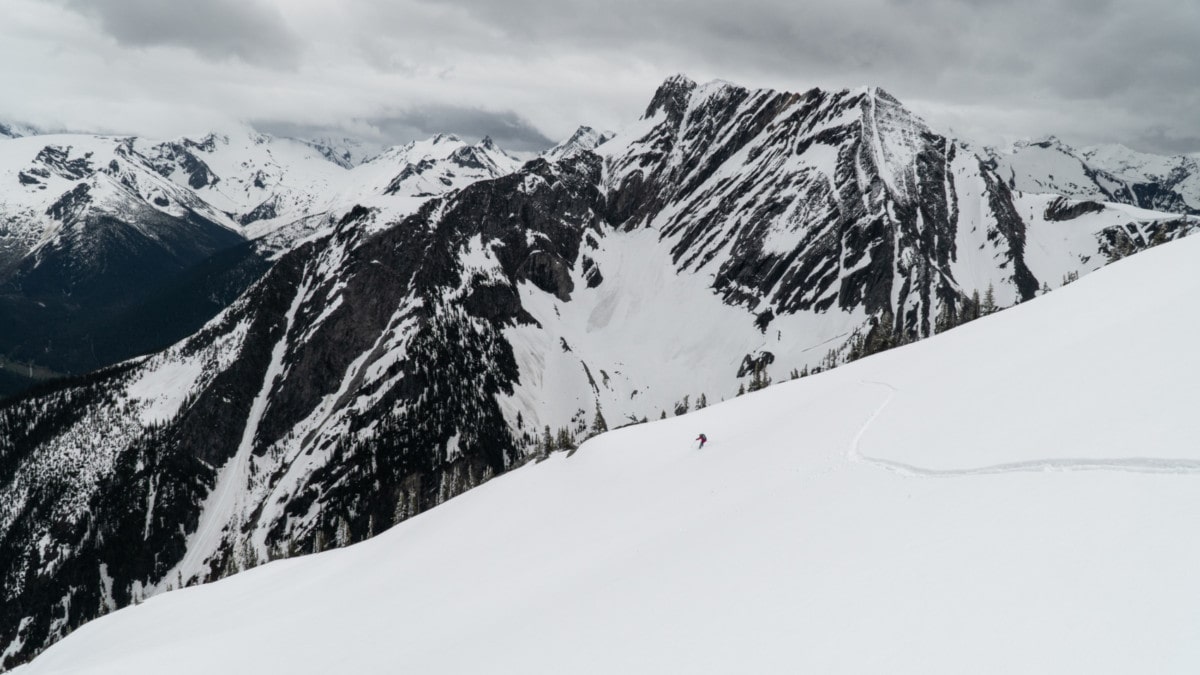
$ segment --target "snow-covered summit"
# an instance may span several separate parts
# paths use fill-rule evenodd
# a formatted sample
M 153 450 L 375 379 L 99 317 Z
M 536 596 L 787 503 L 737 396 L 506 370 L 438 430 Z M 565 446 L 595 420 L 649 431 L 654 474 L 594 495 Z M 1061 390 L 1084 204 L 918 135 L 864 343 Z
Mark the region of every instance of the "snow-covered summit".
M 614 132 L 608 131 L 599 131 L 589 126 L 582 125 L 567 139 L 543 152 L 540 156 L 552 162 L 561 160 L 579 153 L 594 150 L 614 136 Z

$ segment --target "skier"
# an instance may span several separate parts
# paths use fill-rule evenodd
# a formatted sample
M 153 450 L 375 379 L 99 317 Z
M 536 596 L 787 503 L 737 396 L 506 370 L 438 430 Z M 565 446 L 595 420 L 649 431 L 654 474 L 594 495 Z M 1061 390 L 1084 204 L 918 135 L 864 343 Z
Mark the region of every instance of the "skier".
M 695 440 L 699 441 L 699 445 L 698 449 L 702 449 L 707 440 L 705 433 L 700 433 L 698 437 Z

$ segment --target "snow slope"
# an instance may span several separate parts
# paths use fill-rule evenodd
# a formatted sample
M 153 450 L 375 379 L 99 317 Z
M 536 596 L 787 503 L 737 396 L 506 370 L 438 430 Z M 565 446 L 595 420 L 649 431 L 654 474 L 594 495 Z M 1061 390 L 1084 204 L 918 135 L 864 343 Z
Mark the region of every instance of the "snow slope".
M 1200 354 L 1187 339 L 1200 321 L 1188 309 L 1200 291 L 1200 239 L 1183 239 L 1119 262 L 1053 293 L 924 341 L 677 418 L 606 433 L 578 449 L 508 473 L 362 544 L 307 557 L 275 562 L 212 584 L 161 595 L 83 626 L 16 673 L 409 672 L 436 673 L 786 672 L 855 673 L 1193 673 L 1200 667 L 1200 489 L 1200 424 L 1194 414 Z M 712 440 L 699 452 L 688 442 L 701 430 Z

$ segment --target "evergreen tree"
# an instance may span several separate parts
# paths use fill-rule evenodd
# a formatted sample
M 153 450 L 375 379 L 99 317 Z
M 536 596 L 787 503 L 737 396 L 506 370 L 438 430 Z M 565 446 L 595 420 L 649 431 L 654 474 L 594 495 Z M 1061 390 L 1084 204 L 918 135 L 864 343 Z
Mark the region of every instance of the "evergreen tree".
M 550 453 L 554 450 L 554 439 L 551 433 L 550 427 L 547 423 L 544 428 L 544 432 L 542 440 L 541 449 L 543 455 Z
M 681 402 L 677 402 L 675 405 L 674 412 L 676 416 L 686 414 L 690 409 L 690 403 L 689 399 L 690 395 L 685 395 Z
M 741 396 L 745 394 L 746 392 L 744 383 L 739 383 L 739 389 L 737 393 L 737 396 Z
M 957 308 L 953 301 L 944 303 L 935 322 L 935 333 L 941 333 L 949 330 L 960 324 Z
M 351 541 L 350 525 L 344 516 L 338 516 L 337 525 L 335 532 L 335 540 L 336 546 L 341 547 L 348 545 Z
M 867 347 L 865 338 L 856 330 L 849 342 L 849 348 L 847 356 L 847 361 L 855 361 L 869 354 Z
M 570 449 L 574 447 L 574 440 L 570 430 L 566 427 L 561 427 L 558 433 L 557 448 L 561 450 Z
M 707 407 L 707 401 L 705 393 L 701 393 L 697 400 L 696 407 L 697 411 L 704 408 Z
M 606 432 L 608 430 L 606 422 L 603 416 L 599 405 L 597 405 L 595 415 L 592 422 L 591 431 L 593 435 L 595 435 Z
M 756 363 L 748 391 L 753 392 L 763 389 L 770 385 L 771 381 L 770 377 L 765 373 L 765 368 Z
M 838 354 L 836 349 L 830 348 L 827 352 L 822 364 L 821 370 L 827 370 L 835 368 L 838 364 Z
M 891 311 L 885 309 L 867 335 L 863 349 L 864 355 L 869 355 L 888 350 L 895 346 L 894 335 L 894 319 Z
M 983 304 L 981 308 L 981 313 L 984 315 L 988 315 L 996 312 L 998 308 L 995 301 L 995 297 L 993 285 L 989 284 L 983 300 Z

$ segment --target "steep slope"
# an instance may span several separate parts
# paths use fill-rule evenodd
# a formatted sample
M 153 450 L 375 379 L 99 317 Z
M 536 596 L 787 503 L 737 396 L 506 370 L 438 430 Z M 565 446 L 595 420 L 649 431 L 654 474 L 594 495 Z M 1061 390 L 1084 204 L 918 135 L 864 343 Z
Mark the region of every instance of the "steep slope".
M 597 200 L 598 161 L 560 177 L 542 162 L 543 182 L 521 189 L 535 174 L 512 176 L 464 190 L 449 209 L 442 200 L 429 204 L 403 224 L 370 235 L 371 212 L 356 210 L 334 233 L 292 250 L 248 293 L 196 336 L 166 352 L 48 396 L 20 401 L 6 408 L 1 452 L 5 489 L 0 499 L 7 580 L 2 622 L 27 649 L 45 643 L 105 607 L 115 607 L 175 585 L 223 576 L 266 559 L 360 539 L 479 483 L 524 459 L 495 399 L 516 377 L 516 367 L 498 328 L 521 318 L 515 296 L 505 305 L 506 284 L 461 285 L 462 266 L 450 253 L 468 246 L 475 227 L 506 238 L 515 275 L 531 250 L 527 236 L 540 227 L 565 230 L 569 225 L 536 216 L 537 200 L 549 199 L 581 214 L 577 232 L 586 227 L 587 204 Z M 506 209 L 529 216 L 529 228 L 500 228 L 479 216 L 482 209 Z M 68 616 L 57 616 L 54 605 L 63 593 L 74 598 Z M 141 540 L 145 558 L 126 555 L 135 540 Z M 47 546 L 30 550 L 24 543 L 38 538 L 48 534 Z M 468 311 L 478 306 L 492 316 L 483 320 Z M 48 532 L 54 522 L 73 524 Z M 31 622 L 20 622 L 36 606 Z M 378 486 L 364 492 L 363 480 Z
M 434 197 L 427 190 L 456 187 L 468 167 L 488 172 L 504 165 L 486 148 L 440 138 L 405 151 L 406 170 L 374 174 L 362 187 L 376 198 L 280 254 L 270 272 L 197 334 L 163 352 L 0 410 L 0 561 L 5 561 L 0 643 L 18 662 L 99 613 L 175 587 L 215 579 L 266 561 L 362 540 L 502 473 L 599 430 L 697 406 L 936 333 L 996 306 L 1012 305 L 1115 259 L 1193 231 L 1197 220 L 1125 207 L 1014 194 L 982 161 L 930 129 L 878 89 L 791 94 L 676 78 L 664 82 L 641 119 L 609 142 L 554 163 L 538 159 L 507 175 Z M 387 205 L 406 195 L 420 210 L 400 218 Z M 459 167 L 413 159 L 436 152 Z
M 1200 291 L 1200 239 L 1172 243 L 1115 265 L 1063 290 L 933 339 L 667 421 L 615 431 L 509 474 L 362 544 L 296 560 L 276 562 L 215 584 L 168 594 L 87 624 L 17 673 L 156 673 L 168 653 L 174 673 L 255 671 L 324 672 L 785 672 L 1002 673 L 1020 672 L 1191 673 L 1200 665 L 1196 526 L 1200 505 L 1195 379 L 1178 376 L 1200 371 L 1200 355 L 1184 340 L 1162 338 L 1194 333 L 1198 321 L 1186 308 Z M 1109 368 L 1113 354 L 1139 354 L 1138 368 Z M 702 429 L 712 441 L 701 451 L 688 442 Z

